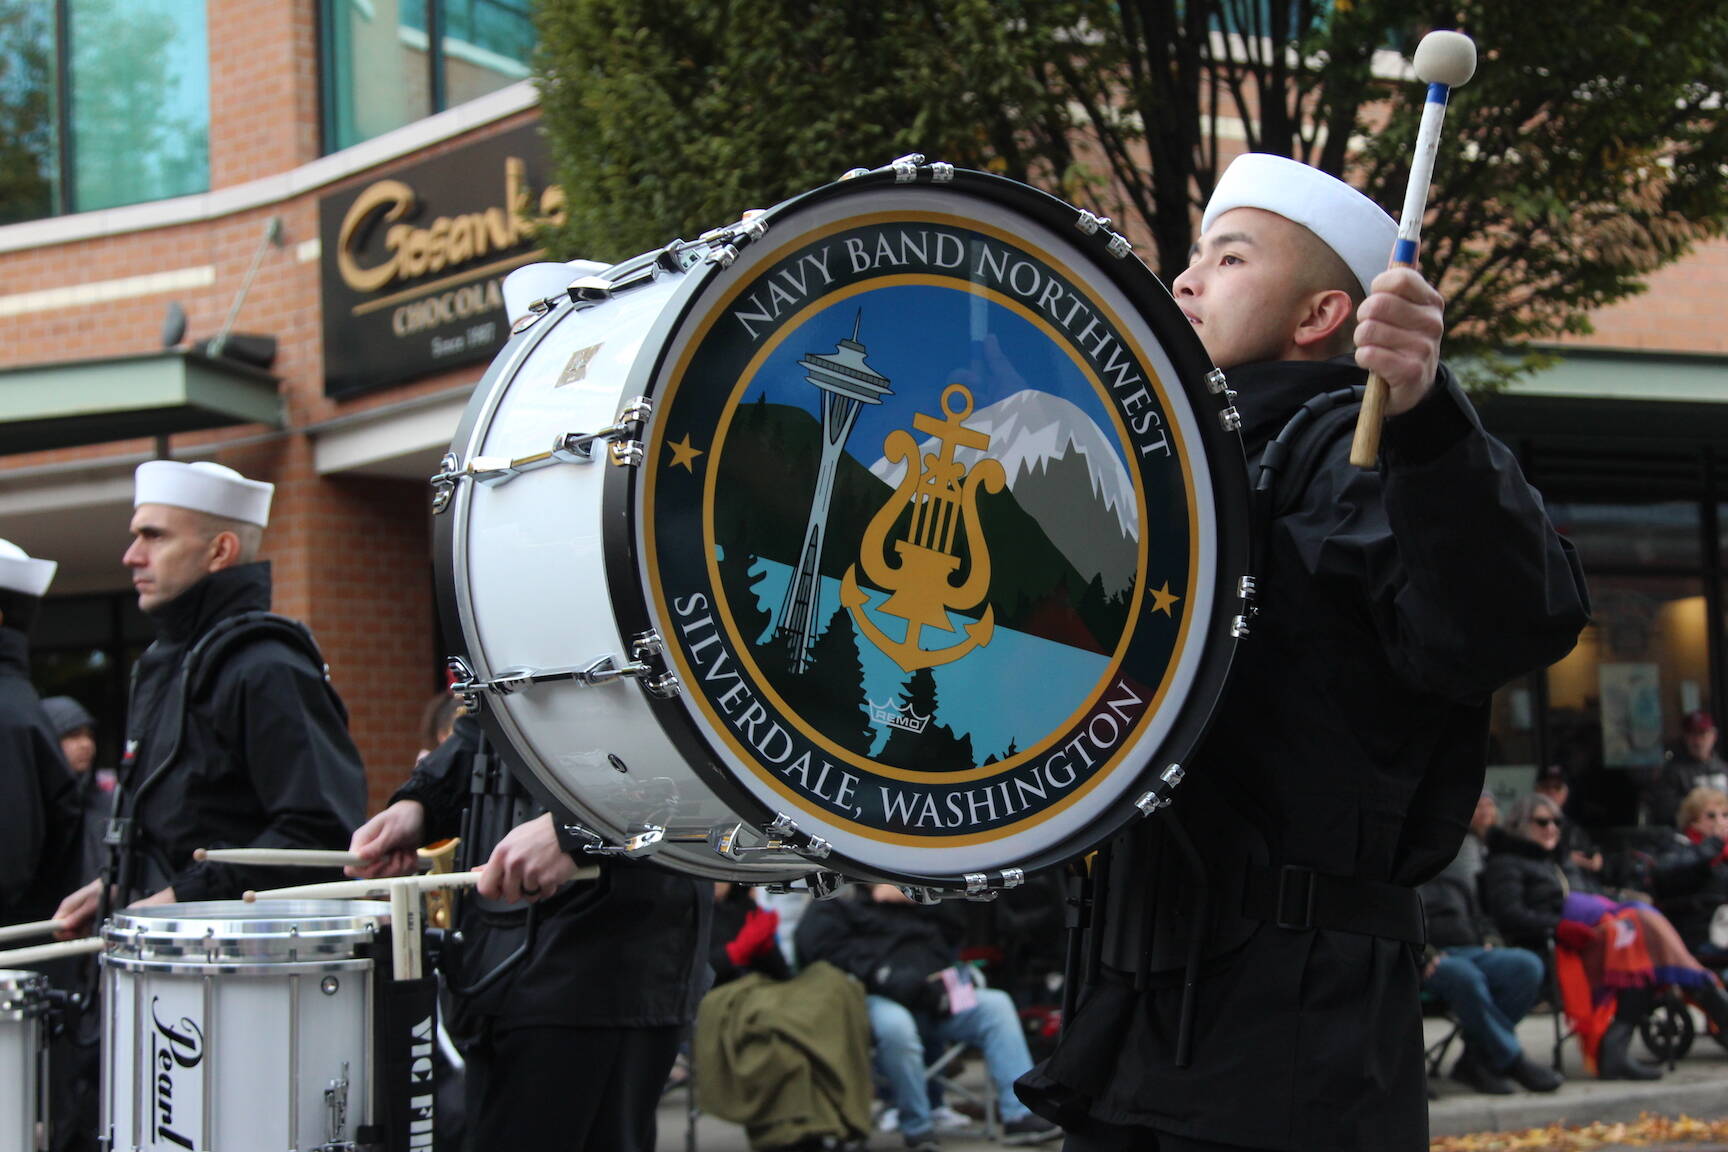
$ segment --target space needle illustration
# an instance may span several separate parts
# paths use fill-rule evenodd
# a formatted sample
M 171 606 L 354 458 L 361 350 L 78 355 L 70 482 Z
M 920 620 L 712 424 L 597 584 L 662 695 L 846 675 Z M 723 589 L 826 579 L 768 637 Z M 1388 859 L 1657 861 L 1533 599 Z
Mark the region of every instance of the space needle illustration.
M 881 404 L 883 396 L 892 395 L 889 379 L 867 366 L 865 346 L 859 342 L 861 310 L 856 314 L 852 338 L 841 340 L 832 354 L 807 353 L 798 364 L 806 373 L 806 380 L 822 391 L 822 450 L 810 512 L 796 570 L 789 584 L 776 626 L 775 637 L 787 645 L 789 671 L 801 674 L 809 665 L 809 652 L 819 625 L 820 562 L 839 461 L 862 404 Z

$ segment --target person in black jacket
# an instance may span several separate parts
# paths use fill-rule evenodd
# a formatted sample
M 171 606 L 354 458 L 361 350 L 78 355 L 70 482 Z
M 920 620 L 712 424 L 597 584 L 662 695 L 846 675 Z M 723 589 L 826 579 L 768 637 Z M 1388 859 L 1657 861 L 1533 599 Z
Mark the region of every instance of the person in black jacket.
M 115 822 L 124 842 L 116 855 L 116 899 L 141 905 L 239 898 L 245 890 L 332 879 L 328 870 L 250 868 L 194 860 L 195 850 L 208 847 L 338 848 L 364 816 L 365 787 L 360 757 L 347 729 L 347 717 L 307 632 L 280 617 L 265 618 L 271 603 L 270 565 L 256 560 L 274 488 L 219 465 L 158 460 L 137 469 L 131 544 L 124 555 L 143 611 L 152 617 L 159 635 L 134 667 L 126 746 L 116 791 Z M 82 935 L 94 926 L 102 884 L 94 880 L 64 899 L 55 915 L 69 923 L 62 936 Z M 210 654 L 201 674 L 188 680 L 188 663 L 195 651 Z M 234 637 L 219 655 L 199 644 Z
M 1509 941 L 1543 948 L 1551 938 L 1564 948 L 1590 955 L 1590 949 L 1620 957 L 1616 964 L 1605 961 L 1585 966 L 1597 997 L 1611 993 L 1618 998 L 1614 1018 L 1594 1044 L 1598 1076 L 1603 1079 L 1657 1079 L 1661 1070 L 1634 1058 L 1627 1049 L 1632 1036 L 1651 1009 L 1650 990 L 1668 982 L 1685 987 L 1717 1028 L 1728 1027 L 1728 998 L 1715 977 L 1692 956 L 1671 924 L 1655 909 L 1639 901 L 1620 903 L 1601 891 L 1589 872 L 1560 862 L 1562 813 L 1549 797 L 1535 794 L 1520 798 L 1509 808 L 1504 825 L 1490 835 L 1490 853 L 1483 877 L 1484 902 L 1490 915 Z M 1634 937 L 1638 948 L 1623 946 Z M 1594 1038 L 1586 1035 L 1587 1055 Z
M 30 680 L 28 631 L 57 567 L 54 562 L 30 557 L 10 541 L 0 540 L 0 926 L 47 920 L 61 896 L 77 880 L 80 819 L 75 782 L 62 757 L 54 730 Z
M 1714 788 L 1700 787 L 1687 794 L 1676 812 L 1677 832 L 1673 841 L 1656 854 L 1654 873 L 1660 911 L 1667 915 L 1687 946 L 1702 963 L 1718 969 L 1728 965 L 1728 940 L 1713 937 L 1712 924 L 1728 919 L 1728 855 L 1728 794 Z
M 1530 1060 L 1519 1044 L 1515 1027 L 1537 1001 L 1543 986 L 1544 967 L 1540 956 L 1523 948 L 1499 946 L 1479 908 L 1473 885 L 1448 871 L 1420 886 L 1429 943 L 1422 972 L 1425 986 L 1449 1006 L 1463 1033 L 1464 1048 L 1451 1073 L 1454 1078 L 1482 1093 L 1502 1095 L 1514 1092 L 1513 1081 L 1531 1091 L 1551 1092 L 1564 1082 L 1559 1072 Z
M 964 1007 L 954 1002 L 948 974 L 956 974 L 962 925 L 954 908 L 917 905 L 893 884 L 857 888 L 836 899 L 814 903 L 803 915 L 795 934 L 795 951 L 800 965 L 824 960 L 857 978 L 865 987 L 877 1069 L 889 1087 L 905 1142 L 910 1152 L 929 1152 L 939 1147 L 924 1073 L 925 1034 L 945 1045 L 962 1040 L 979 1048 L 999 1093 L 1004 1144 L 1036 1144 L 1061 1136 L 1053 1124 L 1031 1113 L 1013 1094 L 1013 1081 L 1032 1065 L 1014 1002 L 1004 990 L 989 988 L 962 990 L 959 995 L 975 997 L 975 1004 Z
M 655 1145 L 655 1107 L 705 984 L 711 885 L 643 862 L 606 858 L 597 879 L 573 881 L 580 851 L 551 813 L 521 800 L 522 818 L 490 850 L 475 897 L 463 897 L 459 925 L 463 944 L 444 964 L 457 1009 L 450 1025 L 467 1058 L 466 1113 L 471 1147 L 614 1152 L 652 1152 Z M 458 832 L 482 735 L 474 717 L 459 717 L 450 738 L 422 759 L 387 807 L 355 832 L 350 847 L 367 862 L 349 873 L 367 877 L 406 874 L 415 867 L 415 848 Z M 524 948 L 519 962 L 506 958 Z
M 1189 267 L 1173 280 L 1173 295 L 1232 389 L 1251 463 L 1303 403 L 1379 373 L 1390 387 L 1379 468 L 1350 466 L 1347 434 L 1325 443 L 1306 486 L 1282 494 L 1257 570 L 1258 612 L 1238 649 L 1214 725 L 1188 762 L 1170 808 L 1111 844 L 1101 870 L 1097 980 L 1086 987 L 1055 1054 L 1020 1083 L 1022 1097 L 1068 1129 L 1070 1150 L 1239 1148 L 1415 1151 L 1428 1148 L 1416 949 L 1424 934 L 1416 888 L 1454 858 L 1483 785 L 1489 696 L 1500 684 L 1568 653 L 1587 619 L 1586 590 L 1572 549 L 1554 530 L 1508 449 L 1490 437 L 1439 356 L 1442 298 L 1412 269 L 1385 270 L 1396 229 L 1382 209 L 1332 177 L 1276 156 L 1238 157 L 1214 190 Z

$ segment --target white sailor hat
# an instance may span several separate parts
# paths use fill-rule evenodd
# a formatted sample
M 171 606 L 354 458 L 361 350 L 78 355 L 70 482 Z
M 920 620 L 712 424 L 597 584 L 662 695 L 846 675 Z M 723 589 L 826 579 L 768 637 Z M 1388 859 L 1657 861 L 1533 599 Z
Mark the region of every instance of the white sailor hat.
M 1297 161 L 1269 154 L 1249 153 L 1237 157 L 1220 178 L 1203 215 L 1201 230 L 1207 232 L 1216 218 L 1234 208 L 1255 208 L 1275 213 L 1305 227 L 1342 258 L 1360 282 L 1365 293 L 1374 277 L 1386 269 L 1397 237 L 1397 223 L 1369 198 L 1335 177 Z
M 274 485 L 248 479 L 232 469 L 209 461 L 188 463 L 152 459 L 136 469 L 134 506 L 145 504 L 162 504 L 206 513 L 263 527 L 267 525 Z
M 21 548 L 7 540 L 0 539 L 0 590 L 15 592 L 34 597 L 40 597 L 45 594 L 57 570 L 57 562 L 32 558 Z

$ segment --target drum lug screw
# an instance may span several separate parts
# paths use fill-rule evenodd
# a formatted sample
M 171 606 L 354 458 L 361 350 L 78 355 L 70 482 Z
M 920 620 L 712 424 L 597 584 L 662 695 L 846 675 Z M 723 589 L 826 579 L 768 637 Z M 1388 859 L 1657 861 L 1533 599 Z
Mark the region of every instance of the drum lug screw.
M 850 180 L 870 174 L 870 169 L 863 167 L 854 167 L 841 174 L 838 179 L 842 181 Z
M 896 183 L 910 183 L 916 180 L 918 166 L 925 162 L 925 154 L 911 153 L 896 159 L 888 166 L 894 171 Z
M 1222 370 L 1214 368 L 1205 377 L 1205 382 L 1209 391 L 1214 394 L 1224 392 L 1227 386 L 1227 379 L 1225 374 Z
M 1247 638 L 1250 634 L 1250 625 L 1248 615 L 1238 615 L 1232 618 L 1231 631 L 1232 637 L 1238 639 Z
M 340 983 L 337 977 L 330 975 L 324 977 L 320 982 L 320 991 L 327 996 L 332 996 L 336 994 L 339 989 Z
M 656 630 L 650 629 L 632 636 L 632 654 L 636 660 L 645 660 L 660 655 L 664 648 L 663 640 Z
M 954 165 L 946 162 L 935 162 L 930 165 L 932 183 L 947 183 L 953 181 L 955 170 Z
M 641 442 L 632 440 L 612 442 L 609 446 L 609 456 L 613 466 L 630 467 L 640 466 L 645 458 L 645 451 Z
M 1092 235 L 1102 228 L 1107 228 L 1111 222 L 1110 218 L 1099 216 L 1087 210 L 1081 209 L 1075 224 L 1076 228 L 1085 235 Z
M 1240 412 L 1232 406 L 1219 411 L 1220 424 L 1226 432 L 1236 432 L 1240 430 L 1241 424 Z
M 1119 234 L 1113 234 L 1107 245 L 1107 251 L 1113 257 L 1120 259 L 1129 255 L 1133 247 L 1131 242 L 1125 237 Z
M 1252 576 L 1241 576 L 1238 581 L 1237 589 L 1239 598 L 1245 601 L 1253 601 L 1257 595 L 1257 579 Z
M 710 248 L 706 255 L 707 260 L 718 265 L 722 268 L 729 267 L 736 259 L 739 253 L 738 249 L 730 244 L 724 244 Z
M 439 471 L 429 479 L 434 492 L 433 501 L 433 513 L 438 514 L 444 512 L 448 507 L 455 490 L 455 484 L 458 477 L 458 459 L 453 452 L 444 454 L 439 463 Z

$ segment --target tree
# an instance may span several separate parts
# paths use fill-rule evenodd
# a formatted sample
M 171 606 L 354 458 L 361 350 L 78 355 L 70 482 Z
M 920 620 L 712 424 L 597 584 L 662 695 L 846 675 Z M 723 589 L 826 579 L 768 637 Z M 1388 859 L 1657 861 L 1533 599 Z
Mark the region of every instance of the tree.
M 52 111 L 53 77 L 53 41 L 52 10 L 44 5 L 0 6 L 0 113 L 0 226 L 53 214 L 55 151 Z
M 1399 59 L 1431 27 L 1459 27 L 1477 38 L 1483 57 L 1475 80 L 1455 94 L 1424 234 L 1423 270 L 1448 294 L 1448 356 L 1477 353 L 1488 377 L 1532 365 L 1494 360 L 1502 346 L 1588 330 L 1587 312 L 1643 289 L 1643 277 L 1726 227 L 1728 134 L 1720 104 L 1728 85 L 1728 9 L 1713 0 L 1582 0 L 1562 6 L 1478 0 L 890 0 L 863 6 L 831 0 L 761 0 L 747 9 L 721 0 L 547 0 L 540 14 L 544 113 L 573 209 L 559 244 L 567 253 L 621 255 L 693 233 L 862 165 L 908 151 L 1002 172 L 1106 211 L 1133 235 L 1152 238 L 1147 260 L 1168 277 L 1185 264 L 1199 211 L 1235 148 L 1291 155 L 1356 182 L 1382 203 L 1399 208 L 1424 92 Z
M 1036 60 L 1046 46 L 1030 36 L 1038 0 L 929 0 L 859 4 L 827 0 L 545 0 L 539 5 L 536 67 L 558 178 L 568 193 L 567 223 L 551 238 L 555 252 L 616 259 L 735 220 L 743 209 L 765 207 L 836 178 L 854 166 L 874 167 L 914 151 L 964 166 L 984 167 L 1048 187 L 1061 187 L 1073 168 L 1066 105 L 1042 86 Z
M 1501 377 L 1539 361 L 1500 362 L 1495 355 L 1505 344 L 1589 331 L 1587 312 L 1643 289 L 1642 276 L 1725 229 L 1728 190 L 1720 175 L 1728 150 L 1720 99 L 1728 87 L 1728 10 L 1713 0 L 1585 0 L 1562 6 L 1479 0 L 1292 0 L 1072 0 L 1048 12 L 1053 39 L 1065 24 L 1071 49 L 1049 54 L 1055 83 L 1080 109 L 1081 154 L 1100 154 L 1110 170 L 1117 216 L 1139 222 L 1153 238 L 1157 266 L 1168 275 L 1185 265 L 1199 211 L 1228 158 L 1225 139 L 1237 125 L 1245 148 L 1294 157 L 1352 180 L 1395 212 L 1401 205 L 1425 94 L 1386 46 L 1410 49 L 1432 27 L 1456 27 L 1476 37 L 1482 57 L 1474 80 L 1455 92 L 1424 229 L 1423 270 L 1448 295 L 1448 356 L 1479 357 L 1478 378 Z

